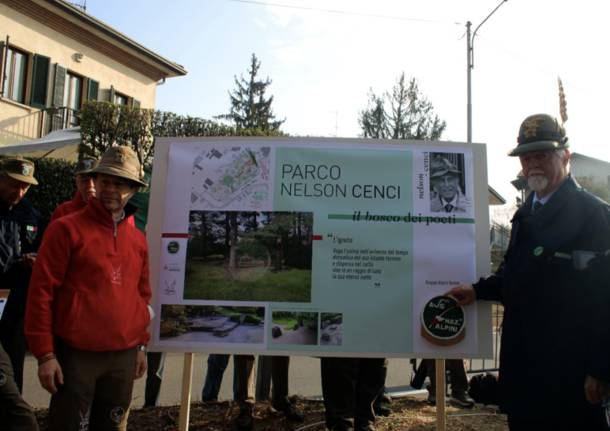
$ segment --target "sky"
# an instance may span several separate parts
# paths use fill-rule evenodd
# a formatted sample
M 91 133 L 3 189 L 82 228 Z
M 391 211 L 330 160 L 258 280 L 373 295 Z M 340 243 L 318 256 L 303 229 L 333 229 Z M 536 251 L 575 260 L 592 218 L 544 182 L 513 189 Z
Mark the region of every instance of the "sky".
M 229 110 L 229 91 L 234 88 L 234 76 L 247 73 L 252 52 L 261 60 L 260 77 L 273 80 L 267 92 L 274 96 L 273 107 L 276 117 L 286 120 L 281 130 L 296 136 L 359 137 L 358 113 L 366 107 L 370 89 L 378 94 L 391 89 L 400 73 L 416 78 L 423 94 L 433 103 L 436 113 L 448 124 L 442 140 L 465 142 L 467 138 L 467 59 L 466 22 L 471 21 L 473 31 L 501 1 L 498 0 L 176 0 L 86 0 L 87 12 L 162 56 L 187 68 L 188 76 L 169 79 L 157 89 L 157 109 L 210 119 Z M 559 116 L 557 77 L 561 77 L 567 98 L 568 120 L 565 125 L 572 151 L 609 161 L 608 147 L 610 90 L 610 63 L 608 54 L 610 2 L 599 0 L 508 0 L 480 27 L 474 40 L 474 67 L 472 74 L 473 142 L 487 144 L 488 183 L 512 204 L 517 193 L 510 184 L 520 169 L 518 160 L 505 155 L 515 145 L 520 122 L 528 115 L 541 112 Z

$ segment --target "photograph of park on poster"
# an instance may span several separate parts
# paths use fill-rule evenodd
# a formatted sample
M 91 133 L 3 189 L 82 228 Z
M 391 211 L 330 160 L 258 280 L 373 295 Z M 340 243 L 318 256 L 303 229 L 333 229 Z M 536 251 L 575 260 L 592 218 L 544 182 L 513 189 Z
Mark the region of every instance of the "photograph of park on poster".
M 228 343 L 244 343 L 261 344 L 264 339 L 264 322 L 265 308 L 261 307 L 235 306 L 237 307 L 182 305 L 164 304 L 161 309 L 160 338 L 189 342 Z
M 342 335 L 343 313 L 321 313 L 320 320 L 320 345 L 333 345 L 338 346 L 342 345 L 343 333 Z
M 189 239 L 187 251 L 184 291 L 184 299 L 205 300 L 224 300 L 309 303 L 311 298 L 312 237 L 313 229 L 313 212 L 249 212 L 227 211 L 189 211 Z
M 272 343 L 276 344 L 307 345 L 317 345 L 318 331 L 318 313 L 313 312 L 277 311 L 273 311 L 272 316 L 272 328 L 271 332 L 272 338 Z

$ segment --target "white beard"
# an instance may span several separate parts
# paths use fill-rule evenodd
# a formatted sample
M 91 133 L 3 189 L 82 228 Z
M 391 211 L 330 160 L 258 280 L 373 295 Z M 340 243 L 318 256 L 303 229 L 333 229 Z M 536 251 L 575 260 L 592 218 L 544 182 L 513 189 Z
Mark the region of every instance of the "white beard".
M 538 193 L 544 190 L 548 187 L 549 183 L 548 179 L 545 176 L 541 175 L 532 175 L 527 179 L 528 185 L 531 189 L 537 193 Z

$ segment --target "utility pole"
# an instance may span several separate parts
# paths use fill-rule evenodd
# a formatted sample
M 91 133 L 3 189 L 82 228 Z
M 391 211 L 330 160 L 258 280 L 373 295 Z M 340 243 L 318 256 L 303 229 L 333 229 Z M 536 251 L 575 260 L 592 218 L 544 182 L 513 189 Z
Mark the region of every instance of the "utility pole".
M 472 100 L 471 77 L 471 71 L 473 67 L 471 52 L 472 54 L 471 39 L 471 23 L 469 20 L 466 24 L 467 46 L 467 143 L 468 145 L 472 144 Z
M 467 143 L 472 145 L 472 94 L 471 71 L 474 67 L 474 50 L 473 46 L 475 37 L 480 27 L 508 0 L 502 0 L 480 24 L 479 24 L 471 35 L 471 26 L 472 24 L 469 20 L 466 24 L 467 56 Z

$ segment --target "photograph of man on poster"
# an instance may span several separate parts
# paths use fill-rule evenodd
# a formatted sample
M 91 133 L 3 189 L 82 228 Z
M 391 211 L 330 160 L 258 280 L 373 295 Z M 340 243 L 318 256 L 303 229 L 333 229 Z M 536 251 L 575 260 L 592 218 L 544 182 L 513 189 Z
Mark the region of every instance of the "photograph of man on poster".
M 464 158 L 464 154 L 454 153 L 431 153 L 430 172 L 430 211 L 435 212 L 460 213 L 466 212 L 470 208 L 471 204 L 465 193 Z

